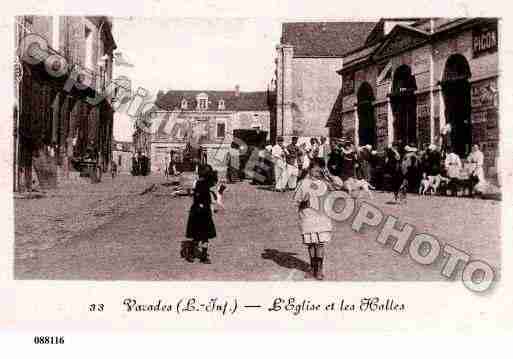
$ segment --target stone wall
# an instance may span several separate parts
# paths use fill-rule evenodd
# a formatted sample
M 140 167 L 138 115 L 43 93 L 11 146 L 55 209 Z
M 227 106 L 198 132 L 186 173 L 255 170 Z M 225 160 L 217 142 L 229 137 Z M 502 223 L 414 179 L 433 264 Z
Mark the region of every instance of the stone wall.
M 328 119 L 332 111 L 339 91 L 341 87 L 341 81 L 339 75 L 335 72 L 340 69 L 342 65 L 341 59 L 321 58 L 294 58 L 292 61 L 292 83 L 287 85 L 291 86 L 292 92 L 292 100 L 291 109 L 293 134 L 303 136 L 328 136 L 328 130 L 325 126 Z

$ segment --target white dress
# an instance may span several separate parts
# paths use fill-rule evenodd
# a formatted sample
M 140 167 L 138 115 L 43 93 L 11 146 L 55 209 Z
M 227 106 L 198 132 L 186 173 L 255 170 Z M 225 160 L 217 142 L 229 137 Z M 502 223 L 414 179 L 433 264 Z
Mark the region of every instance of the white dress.
M 288 178 L 287 165 L 285 159 L 286 153 L 284 149 L 277 144 L 272 148 L 272 155 L 274 163 L 275 178 L 276 184 L 275 186 L 277 190 L 284 190 L 286 187 L 288 182 Z
M 475 151 L 477 152 L 473 152 L 469 155 L 468 160 L 471 163 L 472 167 L 472 173 L 478 178 L 479 182 L 485 182 L 484 169 L 483 171 L 484 160 L 484 156 L 482 152 L 480 151 Z
M 331 241 L 331 233 L 333 229 L 332 220 L 325 212 L 324 207 L 324 203 L 327 193 L 316 198 L 311 198 L 312 192 L 316 192 L 314 189 L 325 187 L 326 189 L 326 184 L 322 181 L 307 176 L 299 183 L 294 196 L 294 201 L 298 204 L 303 204 L 300 208 L 298 213 L 300 230 L 302 234 L 303 243 L 307 244 L 320 243 L 325 243 Z
M 458 155 L 452 152 L 447 155 L 445 162 L 445 165 L 447 170 L 447 174 L 449 178 L 459 178 L 461 169 L 462 167 L 461 161 Z

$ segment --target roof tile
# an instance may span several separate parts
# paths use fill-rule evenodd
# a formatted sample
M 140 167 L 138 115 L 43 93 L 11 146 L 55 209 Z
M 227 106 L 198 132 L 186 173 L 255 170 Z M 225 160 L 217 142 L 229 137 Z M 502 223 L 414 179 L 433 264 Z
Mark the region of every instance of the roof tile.
M 182 90 L 169 91 L 158 98 L 156 102 L 157 106 L 162 109 L 170 111 L 181 108 L 181 104 L 183 99 L 187 100 L 188 104 L 188 109 L 192 110 L 196 108 L 196 96 L 202 93 L 208 94 L 209 103 L 208 110 L 218 110 L 218 105 L 220 100 L 224 100 L 226 111 L 264 111 L 269 110 L 268 101 L 268 96 L 266 91 L 250 92 L 240 92 L 237 96 L 235 91 L 215 91 L 203 90 L 199 91 Z
M 294 57 L 342 57 L 343 54 L 356 49 L 364 45 L 367 38 L 378 22 L 299 22 L 297 23 L 284 23 L 282 26 L 282 36 L 281 43 L 294 46 Z

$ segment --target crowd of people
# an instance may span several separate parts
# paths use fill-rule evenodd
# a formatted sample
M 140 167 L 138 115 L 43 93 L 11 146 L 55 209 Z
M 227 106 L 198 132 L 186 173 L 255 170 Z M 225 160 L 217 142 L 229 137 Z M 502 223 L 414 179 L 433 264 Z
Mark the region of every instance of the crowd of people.
M 312 137 L 309 142 L 298 145 L 298 137 L 292 137 L 291 142 L 285 147 L 283 137 L 278 137 L 275 145 L 268 144 L 258 152 L 258 161 L 255 166 L 254 171 L 254 182 L 262 184 L 274 185 L 275 192 L 285 192 L 296 188 L 298 179 L 304 171 L 308 169 L 311 163 L 314 158 L 321 158 L 326 162 L 331 151 L 330 146 L 324 136 L 319 139 Z
M 440 148 L 433 144 L 421 151 L 413 145 L 401 146 L 397 144 L 388 147 L 385 151 L 379 152 L 370 145 L 357 146 L 349 140 L 331 139 L 329 144 L 325 137 L 318 138 L 313 137 L 308 141 L 298 145 L 298 137 L 292 137 L 290 144 L 285 145 L 282 137 L 278 137 L 275 146 L 269 145 L 259 151 L 259 159 L 254 171 L 258 175 L 258 183 L 274 185 L 274 191 L 284 192 L 296 189 L 298 180 L 308 169 L 313 159 L 322 159 L 327 173 L 341 181 L 344 189 L 351 193 L 354 188 L 354 182 L 363 180 L 372 187 L 393 192 L 396 199 L 401 185 L 407 193 L 421 193 L 422 186 L 429 182 L 428 194 L 449 194 L 467 193 L 471 196 L 476 192 L 481 192 L 486 185 L 483 168 L 484 156 L 477 144 L 473 145 L 471 152 L 464 160 L 449 147 Z

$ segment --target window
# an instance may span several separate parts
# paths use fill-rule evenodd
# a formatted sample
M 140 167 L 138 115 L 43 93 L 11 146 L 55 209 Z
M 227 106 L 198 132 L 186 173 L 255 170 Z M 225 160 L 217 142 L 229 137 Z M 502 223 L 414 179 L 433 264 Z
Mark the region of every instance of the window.
M 31 33 L 32 31 L 34 20 L 34 16 L 25 16 L 24 19 L 24 24 L 27 31 L 27 32 Z
M 201 93 L 196 97 L 197 105 L 197 109 L 200 110 L 207 110 L 208 108 L 208 95 L 205 93 Z
M 188 105 L 187 100 L 185 99 L 183 99 L 181 103 L 181 108 L 183 109 L 187 109 Z
M 253 129 L 261 129 L 261 122 L 259 118 L 258 114 L 254 114 L 253 117 L 252 121 L 251 126 Z
M 217 130 L 216 134 L 217 138 L 224 138 L 225 136 L 226 127 L 225 123 L 221 122 L 218 122 L 217 125 Z
M 222 100 L 219 100 L 218 107 L 219 110 L 224 110 L 225 108 L 225 104 L 224 100 L 220 99 Z

